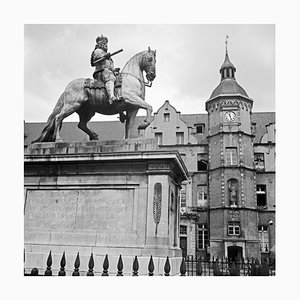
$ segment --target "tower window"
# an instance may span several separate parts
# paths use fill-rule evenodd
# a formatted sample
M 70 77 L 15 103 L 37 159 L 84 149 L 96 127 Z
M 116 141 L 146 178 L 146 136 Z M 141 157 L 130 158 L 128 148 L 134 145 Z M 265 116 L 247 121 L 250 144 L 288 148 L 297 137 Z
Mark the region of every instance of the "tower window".
M 184 144 L 184 133 L 182 132 L 176 132 L 176 144 Z
M 161 133 L 155 133 L 155 140 L 157 145 L 163 145 L 163 134 Z
M 207 247 L 209 239 L 208 238 L 208 231 L 207 224 L 198 224 L 198 245 L 197 245 L 199 250 L 203 250 Z
M 228 222 L 228 235 L 232 235 L 239 236 L 240 234 L 240 222 Z
M 170 122 L 170 113 L 164 113 L 164 122 Z
M 237 165 L 237 148 L 235 147 L 230 147 L 232 148 L 227 147 L 225 151 L 226 163 L 226 165 Z
M 257 207 L 260 208 L 265 208 L 267 204 L 266 186 L 267 185 L 257 185 L 257 189 L 256 193 L 257 197 Z
M 257 171 L 264 171 L 265 169 L 264 153 L 254 153 L 254 166 Z

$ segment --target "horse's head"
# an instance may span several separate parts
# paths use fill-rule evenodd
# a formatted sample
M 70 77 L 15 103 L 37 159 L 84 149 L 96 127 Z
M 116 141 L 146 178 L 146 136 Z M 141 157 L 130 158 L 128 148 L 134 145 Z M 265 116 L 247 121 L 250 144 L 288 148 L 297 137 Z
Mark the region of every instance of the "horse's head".
M 148 49 L 148 50 L 144 52 L 144 54 L 142 60 L 142 69 L 146 72 L 146 76 L 147 80 L 151 82 L 155 79 L 156 75 L 156 51 L 151 50 L 149 46 Z

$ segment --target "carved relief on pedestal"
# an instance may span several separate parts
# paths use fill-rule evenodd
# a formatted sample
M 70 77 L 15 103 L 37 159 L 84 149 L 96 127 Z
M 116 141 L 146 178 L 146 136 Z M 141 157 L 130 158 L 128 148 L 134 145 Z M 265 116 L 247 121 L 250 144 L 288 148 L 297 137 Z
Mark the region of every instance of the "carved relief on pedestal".
M 161 217 L 162 196 L 162 187 L 161 183 L 155 183 L 154 187 L 153 202 L 153 213 L 154 223 L 156 224 L 155 229 L 155 235 L 157 235 L 157 231 L 158 225 L 160 221 Z

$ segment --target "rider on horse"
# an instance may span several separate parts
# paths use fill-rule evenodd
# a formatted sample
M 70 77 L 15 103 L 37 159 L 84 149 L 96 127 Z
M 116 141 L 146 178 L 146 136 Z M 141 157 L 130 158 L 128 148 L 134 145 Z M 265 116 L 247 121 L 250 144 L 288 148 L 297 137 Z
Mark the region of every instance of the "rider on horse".
M 96 68 L 93 74 L 93 78 L 100 81 L 104 82 L 109 98 L 109 103 L 111 104 L 118 99 L 114 94 L 114 83 L 116 80 L 114 73 L 114 64 L 112 59 L 110 53 L 107 52 L 108 48 L 108 38 L 101 35 L 96 38 L 96 45 L 94 50 L 91 55 L 91 66 Z

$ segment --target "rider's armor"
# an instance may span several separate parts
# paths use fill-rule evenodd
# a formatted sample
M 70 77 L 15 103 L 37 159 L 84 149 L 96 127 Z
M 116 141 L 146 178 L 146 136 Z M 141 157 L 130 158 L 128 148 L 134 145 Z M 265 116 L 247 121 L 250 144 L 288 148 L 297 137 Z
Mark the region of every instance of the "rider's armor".
M 116 79 L 113 72 L 114 68 L 114 64 L 112 59 L 110 58 L 106 58 L 100 62 L 94 63 L 94 61 L 98 60 L 106 56 L 107 52 L 102 49 L 101 48 L 96 46 L 95 50 L 92 52 L 91 59 L 91 66 L 95 66 L 95 70 L 93 74 L 94 79 L 104 82 L 109 98 L 109 102 L 112 103 L 116 98 L 114 95 L 114 83 Z

